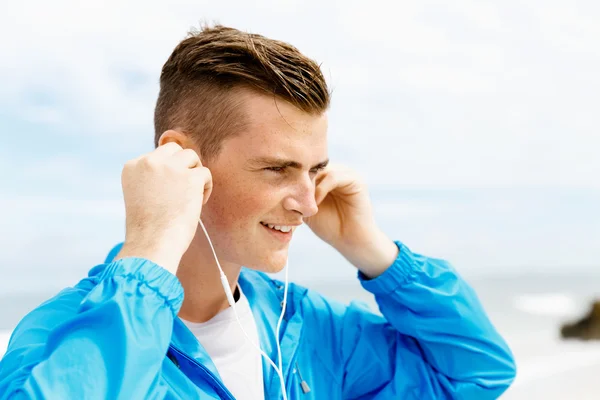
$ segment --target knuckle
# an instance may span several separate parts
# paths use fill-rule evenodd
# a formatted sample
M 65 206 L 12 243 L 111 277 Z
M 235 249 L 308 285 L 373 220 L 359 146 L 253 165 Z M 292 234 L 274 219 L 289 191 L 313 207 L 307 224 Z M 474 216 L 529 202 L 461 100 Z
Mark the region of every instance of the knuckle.
M 194 184 L 204 187 L 207 184 L 212 187 L 212 176 L 209 170 L 205 168 L 202 168 L 197 171 L 197 173 L 193 175 L 194 177 Z
M 125 163 L 123 167 L 123 173 L 125 173 L 134 168 L 136 163 L 134 160 L 130 160 L 126 162 Z
M 211 180 L 212 178 L 210 171 L 206 168 L 203 167 L 198 170 L 197 179 L 200 181 L 206 182 Z
M 172 147 L 174 151 L 180 150 L 182 149 L 181 145 L 177 144 L 179 143 L 173 142 L 168 142 L 170 143 L 166 143 Z
M 188 149 L 190 148 L 182 150 L 182 154 L 183 153 L 192 157 L 193 158 L 197 159 L 198 157 L 197 153 L 192 149 Z
M 123 178 L 130 175 L 136 170 L 138 165 L 140 161 L 139 159 L 133 159 L 126 161 L 123 166 L 121 174 Z
M 162 150 L 160 151 L 164 151 L 167 153 L 174 153 L 182 149 L 180 145 L 175 142 L 168 142 L 161 146 Z M 161 148 L 159 146 L 158 148 L 153 151 L 156 152 Z
M 160 168 L 162 163 L 160 159 L 158 159 L 154 157 L 149 156 L 145 157 L 140 160 L 140 164 L 145 168 L 152 170 L 156 170 Z

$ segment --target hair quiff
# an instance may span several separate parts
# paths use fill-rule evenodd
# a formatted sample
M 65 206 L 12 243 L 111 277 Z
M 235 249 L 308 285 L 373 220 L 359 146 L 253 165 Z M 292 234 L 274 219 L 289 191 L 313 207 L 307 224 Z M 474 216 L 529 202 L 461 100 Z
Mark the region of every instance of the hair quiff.
M 163 67 L 160 78 L 160 90 L 155 110 L 155 147 L 163 132 L 169 129 L 177 129 L 191 136 L 198 145 L 205 160 L 217 156 L 223 140 L 238 133 L 246 123 L 246 117 L 242 112 L 240 96 L 234 96 L 237 91 L 245 89 L 274 96 L 290 103 L 305 112 L 317 115 L 326 111 L 330 101 L 330 94 L 319 65 L 290 44 L 220 25 L 212 27 L 204 26 L 198 31 L 191 31 L 186 38 L 178 44 Z

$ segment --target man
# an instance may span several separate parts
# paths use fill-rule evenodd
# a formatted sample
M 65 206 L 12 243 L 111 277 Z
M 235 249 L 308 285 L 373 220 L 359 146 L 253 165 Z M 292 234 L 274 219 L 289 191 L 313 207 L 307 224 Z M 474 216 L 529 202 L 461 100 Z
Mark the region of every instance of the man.
M 217 25 L 192 34 L 178 45 L 162 69 L 155 119 L 155 150 L 125 164 L 122 177 L 126 214 L 126 239 L 73 288 L 68 288 L 27 315 L 16 328 L 0 369 L 0 398 L 109 399 L 183 398 L 262 399 L 495 399 L 514 381 L 515 367 L 511 352 L 487 317 L 473 290 L 446 262 L 415 254 L 403 243 L 389 239 L 375 224 L 366 187 L 349 169 L 328 165 L 326 133 L 329 93 L 319 66 L 288 44 Z M 285 266 L 293 230 L 303 222 L 352 263 L 363 288 L 375 295 L 382 317 L 353 304 L 345 306 L 292 283 L 288 290 L 265 274 L 280 271 Z M 251 344 L 256 342 L 275 364 L 279 363 L 276 334 L 279 315 L 286 306 L 279 334 L 283 383 L 270 363 Z M 235 296 L 235 308 L 229 307 L 211 244 Z M 198 228 L 200 217 L 211 240 Z

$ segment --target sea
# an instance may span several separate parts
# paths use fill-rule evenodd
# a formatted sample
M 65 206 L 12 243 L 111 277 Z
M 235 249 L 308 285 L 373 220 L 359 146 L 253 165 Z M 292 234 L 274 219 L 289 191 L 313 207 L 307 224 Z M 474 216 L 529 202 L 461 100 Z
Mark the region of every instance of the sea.
M 588 312 L 591 302 L 600 295 L 600 274 L 588 271 L 569 270 L 560 272 L 544 273 L 481 274 L 463 274 L 464 278 L 474 287 L 494 324 L 507 341 L 516 358 L 518 371 L 514 385 L 500 398 L 509 400 L 540 399 L 560 399 L 571 400 L 600 399 L 600 342 L 564 341 L 558 336 L 561 323 L 576 319 Z M 12 330 L 25 314 L 56 293 L 55 292 L 14 294 L 0 298 L 0 355 L 4 352 Z M 363 301 L 377 313 L 377 306 L 372 296 L 363 290 L 357 282 L 352 280 L 334 281 L 306 281 L 300 283 L 335 299 L 346 303 L 354 300 Z
M 516 358 L 518 371 L 515 382 L 502 398 L 518 400 L 527 399 L 600 399 L 600 342 L 563 341 L 559 336 L 560 324 L 579 318 L 588 312 L 591 302 L 600 295 L 600 215 L 597 210 L 600 203 L 600 190 L 568 188 L 485 188 L 399 189 L 384 185 L 372 189 L 373 208 L 378 225 L 391 239 L 403 241 L 413 252 L 448 260 L 475 289 L 492 321 L 508 343 Z M 73 285 L 95 265 L 101 262 L 115 243 L 122 240 L 124 222 L 120 202 L 98 200 L 85 208 L 78 203 L 46 203 L 33 198 L 31 202 L 10 204 L 11 213 L 4 213 L 0 222 L 0 353 L 4 352 L 12 330 L 24 315 L 64 287 Z M 341 255 L 318 239 L 308 228 L 301 226 L 294 234 L 287 269 L 290 279 L 340 301 L 361 300 L 378 312 L 373 297 L 361 288 L 356 278 L 356 270 Z M 275 277 L 281 280 L 285 274 L 279 273 Z

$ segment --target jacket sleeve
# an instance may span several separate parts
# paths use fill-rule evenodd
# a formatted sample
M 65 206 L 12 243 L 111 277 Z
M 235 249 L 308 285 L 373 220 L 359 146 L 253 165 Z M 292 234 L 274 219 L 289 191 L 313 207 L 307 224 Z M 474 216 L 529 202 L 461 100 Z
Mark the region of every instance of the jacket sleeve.
M 400 250 L 397 260 L 379 277 L 369 280 L 359 272 L 359 279 L 363 287 L 374 295 L 383 318 L 353 304 L 344 311 L 342 318 L 340 356 L 344 365 L 343 377 L 341 381 L 345 399 L 466 399 L 481 400 L 498 398 L 514 380 L 516 369 L 510 349 L 489 320 L 473 290 L 447 262 L 414 254 L 403 244 L 396 242 Z
M 169 346 L 174 318 L 183 300 L 183 289 L 175 276 L 148 260 L 139 258 L 126 258 L 101 266 L 99 274 L 84 280 L 74 288 L 66 289 L 25 316 L 14 331 L 6 354 L 0 362 L 0 399 L 113 399 L 156 398 L 166 391 L 159 373 Z

